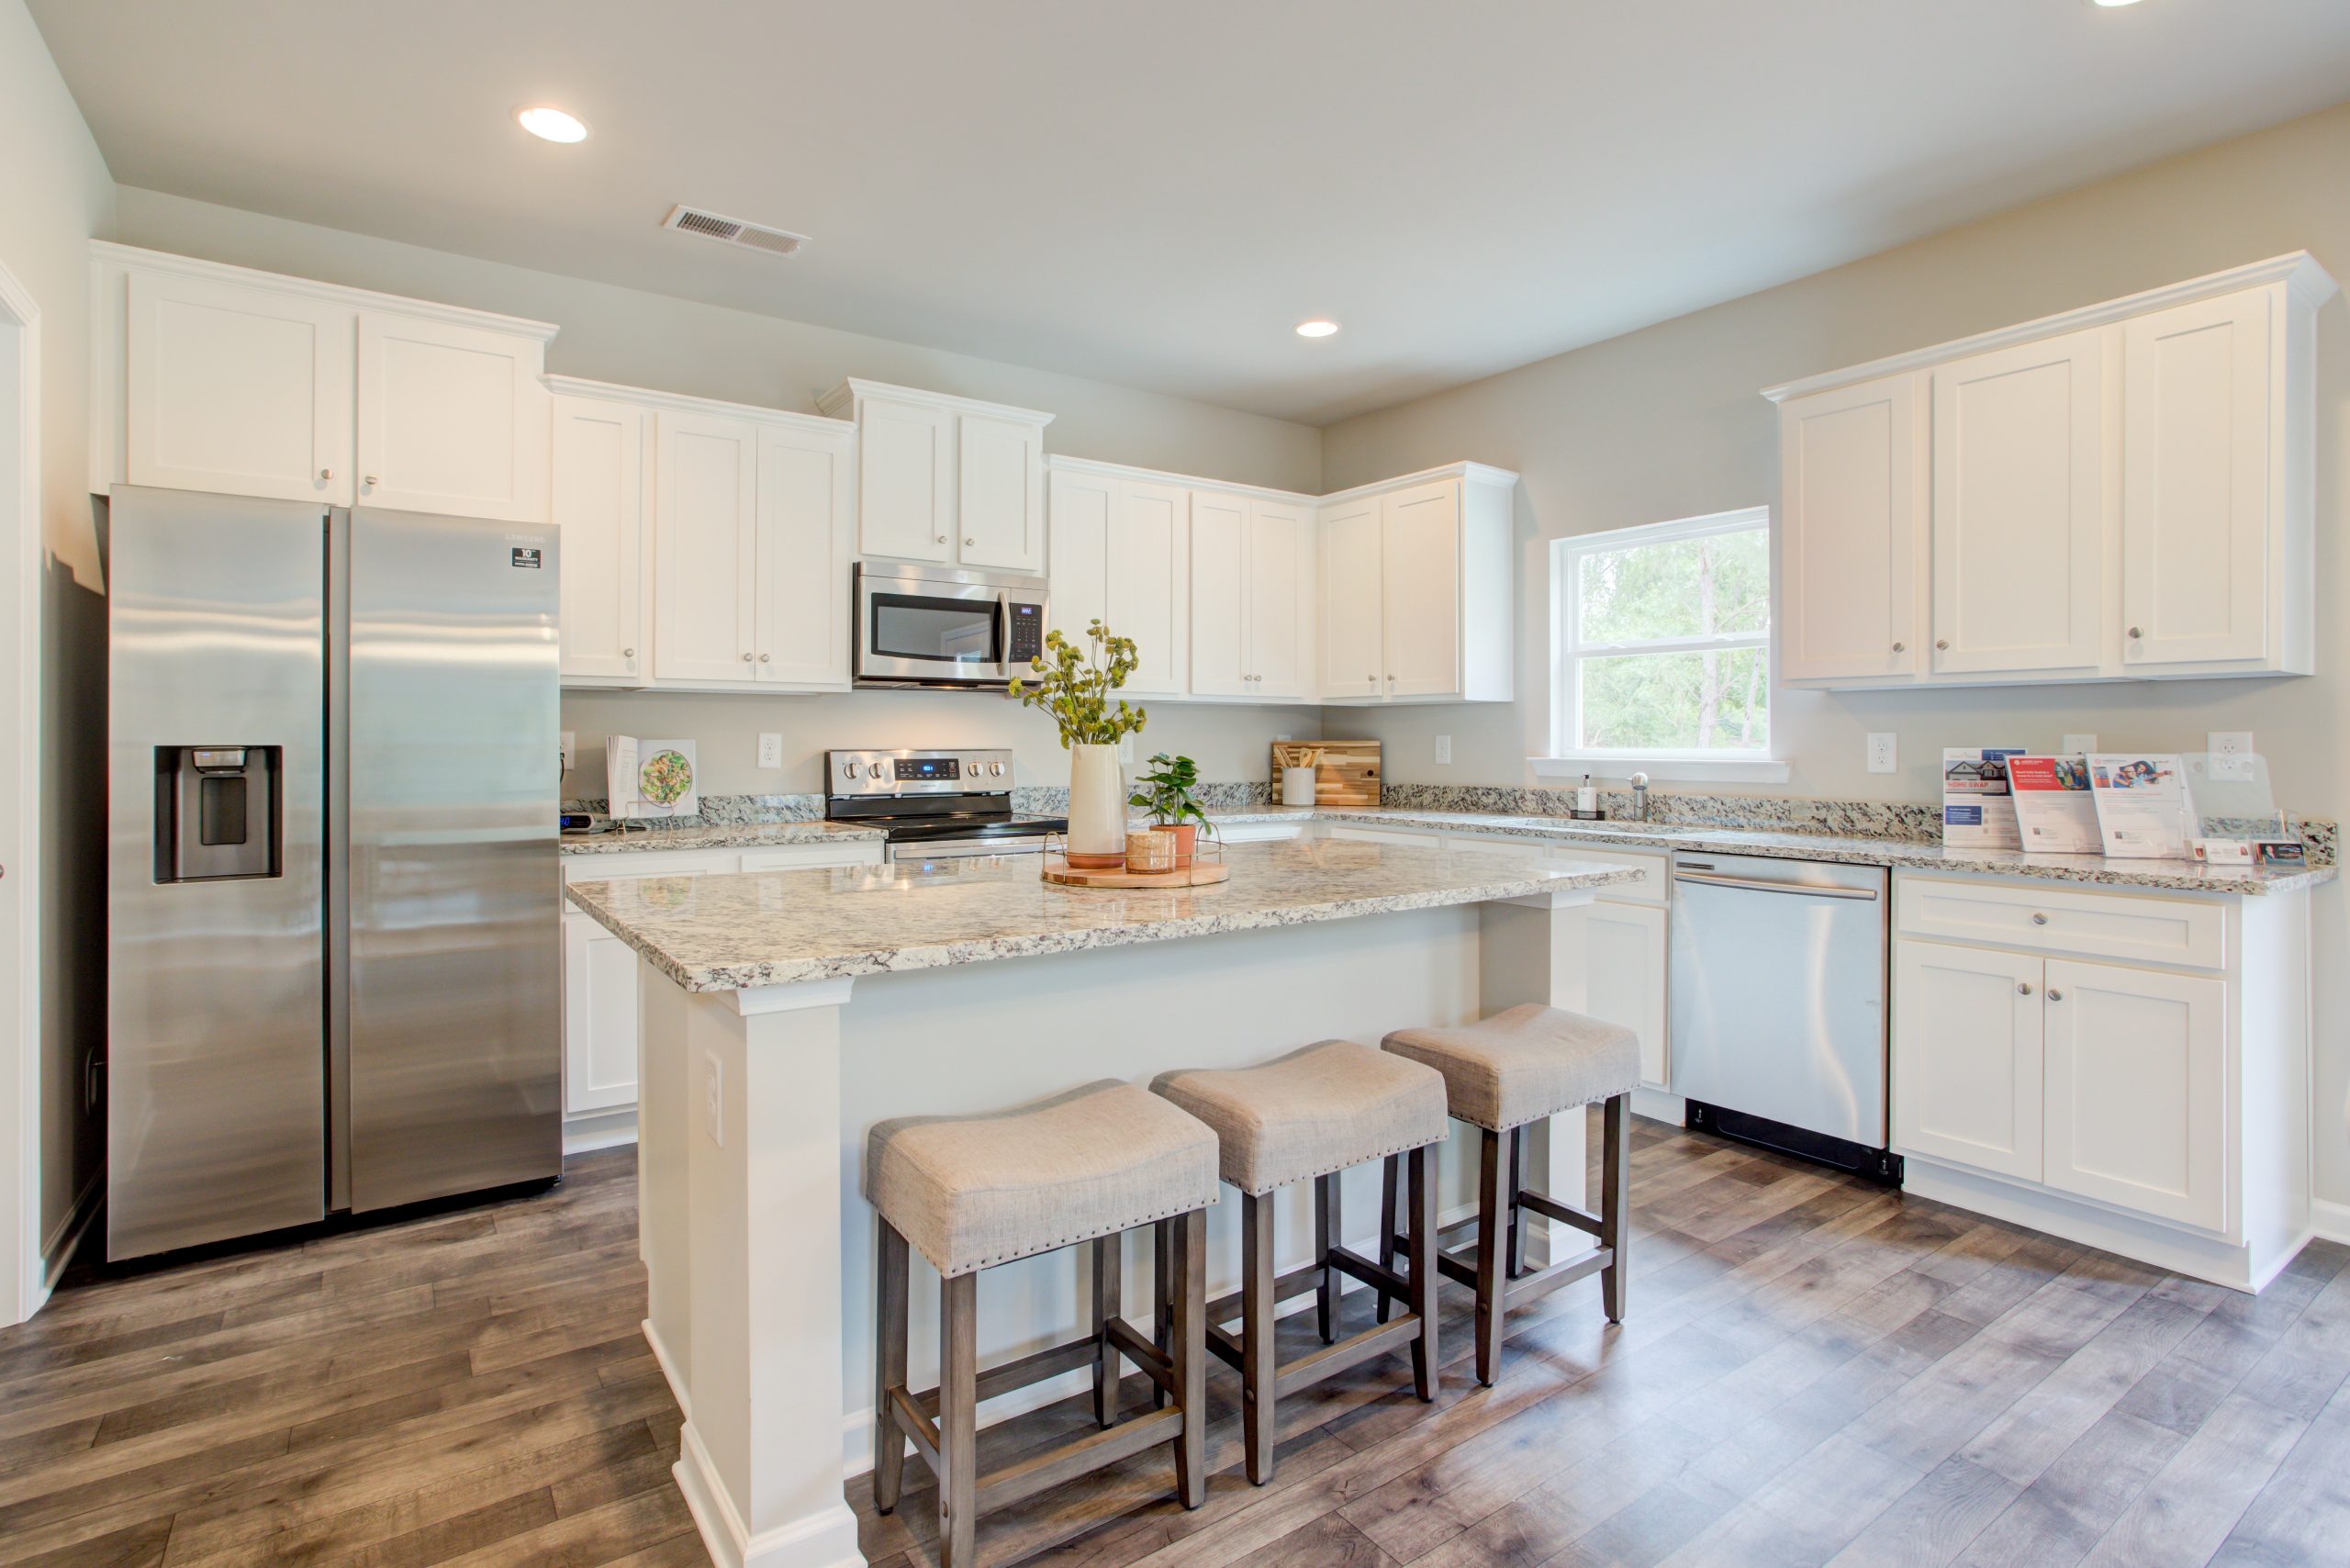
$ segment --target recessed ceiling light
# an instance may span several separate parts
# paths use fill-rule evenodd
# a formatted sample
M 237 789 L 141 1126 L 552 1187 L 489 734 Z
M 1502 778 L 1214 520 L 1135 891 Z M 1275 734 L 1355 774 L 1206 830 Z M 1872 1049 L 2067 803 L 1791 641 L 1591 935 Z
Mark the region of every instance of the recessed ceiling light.
M 2114 8 L 2136 4 L 2139 0 L 2091 0 L 2091 4 L 2101 8 Z
M 588 136 L 588 128 L 579 118 L 561 109 L 543 105 L 519 108 L 514 115 L 518 122 L 527 132 L 546 140 L 560 143 L 577 143 Z
M 1294 329 L 1298 335 L 1308 338 L 1325 338 L 1336 333 L 1339 329 L 1337 322 L 1325 319 L 1315 319 L 1301 323 Z

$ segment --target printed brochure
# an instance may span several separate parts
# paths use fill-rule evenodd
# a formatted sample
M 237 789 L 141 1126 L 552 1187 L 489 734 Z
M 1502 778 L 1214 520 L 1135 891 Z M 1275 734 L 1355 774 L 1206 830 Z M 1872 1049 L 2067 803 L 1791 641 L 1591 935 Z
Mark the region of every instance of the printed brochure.
M 2102 849 L 2102 836 L 2085 756 L 2024 756 L 2009 759 L 2009 779 L 2023 849 L 2035 853 L 2096 854 Z
M 2191 840 L 2200 834 L 2179 755 L 2094 754 L 2086 758 L 2105 854 L 2112 857 L 2191 859 Z
M 1946 748 L 1943 753 L 1942 841 L 1945 847 L 1976 849 L 2014 849 L 2021 846 L 2014 801 L 2009 792 L 2009 760 L 2023 754 L 2023 748 Z

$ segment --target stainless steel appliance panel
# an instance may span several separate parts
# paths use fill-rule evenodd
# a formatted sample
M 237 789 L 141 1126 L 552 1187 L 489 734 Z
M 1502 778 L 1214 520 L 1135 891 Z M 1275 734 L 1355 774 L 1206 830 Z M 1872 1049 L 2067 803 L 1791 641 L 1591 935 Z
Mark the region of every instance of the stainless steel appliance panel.
M 322 657 L 327 511 L 318 506 L 118 487 L 109 504 L 108 1154 L 107 1256 L 119 1260 L 319 1220 L 324 1204 L 323 779 L 326 699 Z M 255 818 L 277 834 L 274 870 L 196 856 L 188 879 L 158 880 L 158 846 L 184 773 L 196 770 L 198 747 L 217 778 L 227 778 L 237 750 L 274 761 L 276 797 Z
M 856 685 L 889 687 L 1001 687 L 1042 652 L 1048 610 L 1048 584 L 1045 578 L 938 566 L 894 566 L 859 564 L 854 575 L 854 675 Z
M 348 1058 L 351 1208 L 357 1212 L 560 1174 L 557 536 L 553 527 L 361 510 L 351 513 L 347 713 L 350 863 Z
M 1883 868 L 1709 854 L 1675 856 L 1669 940 L 1671 1086 L 1675 1094 L 1878 1149 L 1886 1145 L 1886 874 Z

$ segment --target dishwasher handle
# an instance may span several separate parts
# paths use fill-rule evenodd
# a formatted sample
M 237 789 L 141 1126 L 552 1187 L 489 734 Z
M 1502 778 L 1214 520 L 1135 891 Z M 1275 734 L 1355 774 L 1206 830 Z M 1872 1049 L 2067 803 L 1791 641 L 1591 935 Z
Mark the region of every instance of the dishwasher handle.
M 1774 881 L 1680 870 L 1672 874 L 1674 882 L 1725 887 L 1741 890 L 1809 897 L 1818 897 L 1874 902 L 1880 896 L 1875 889 Z

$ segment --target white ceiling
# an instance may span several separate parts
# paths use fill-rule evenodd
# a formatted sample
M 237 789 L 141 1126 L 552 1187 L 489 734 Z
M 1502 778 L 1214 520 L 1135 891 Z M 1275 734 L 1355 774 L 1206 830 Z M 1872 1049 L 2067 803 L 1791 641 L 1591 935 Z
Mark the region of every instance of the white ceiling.
M 2112 11 L 2075 0 L 29 0 L 119 182 L 350 230 L 1107 380 L 1318 423 L 1488 374 L 1799 276 L 2109 173 L 2328 105 L 2350 91 L 2350 0 L 2154 0 Z M 661 230 L 677 200 L 812 235 L 800 257 L 783 263 Z M 556 148 L 521 134 L 509 111 L 535 100 L 568 107 L 594 129 L 584 145 Z M 1345 330 L 1317 343 L 1292 335 L 1297 320 L 1329 314 Z

